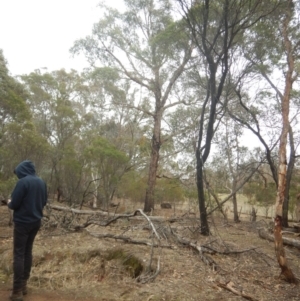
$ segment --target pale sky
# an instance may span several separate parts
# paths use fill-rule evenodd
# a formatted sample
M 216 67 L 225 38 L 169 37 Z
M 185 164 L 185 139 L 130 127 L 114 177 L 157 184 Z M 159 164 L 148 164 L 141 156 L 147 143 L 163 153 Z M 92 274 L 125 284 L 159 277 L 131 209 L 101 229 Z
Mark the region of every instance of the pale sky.
M 85 67 L 89 66 L 83 55 L 77 56 L 73 58 L 69 50 L 72 47 L 75 40 L 85 37 L 91 33 L 93 24 L 100 19 L 102 11 L 98 4 L 102 1 L 100 0 L 0 0 L 0 46 L 8 63 L 8 68 L 12 76 L 24 74 L 28 74 L 36 69 L 40 69 L 47 68 L 48 72 L 65 68 L 68 72 L 71 68 L 80 71 Z M 101 0 L 111 6 L 121 9 L 123 8 L 123 0 Z
M 73 58 L 69 51 L 75 40 L 83 38 L 91 33 L 93 24 L 99 20 L 101 13 L 101 8 L 97 6 L 101 0 L 0 0 L 0 46 L 8 63 L 8 68 L 12 75 L 28 74 L 36 69 L 47 67 L 49 71 L 58 70 L 62 68 L 69 70 L 72 68 L 80 71 L 84 67 L 89 66 L 83 56 Z M 110 0 L 109 5 L 116 4 L 121 0 Z

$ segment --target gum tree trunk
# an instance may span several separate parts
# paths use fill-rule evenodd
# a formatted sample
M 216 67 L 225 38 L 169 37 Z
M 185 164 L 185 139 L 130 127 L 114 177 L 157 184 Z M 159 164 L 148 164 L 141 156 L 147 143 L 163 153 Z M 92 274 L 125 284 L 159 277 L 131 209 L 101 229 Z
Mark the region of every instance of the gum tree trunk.
M 161 145 L 160 133 L 161 131 L 161 118 L 162 120 L 161 114 L 156 114 L 154 119 L 155 119 L 153 135 L 152 139 L 151 152 L 151 156 L 149 170 L 148 179 L 148 183 L 146 191 L 145 201 L 144 206 L 144 211 L 147 212 L 151 212 L 151 210 L 154 210 L 154 194 L 156 182 L 156 177 L 158 165 L 159 157 L 159 153 Z
M 283 206 L 285 197 L 287 170 L 287 158 L 286 154 L 287 140 L 290 125 L 289 120 L 290 98 L 293 82 L 294 65 L 293 48 L 288 36 L 288 26 L 291 20 L 292 14 L 293 1 L 289 0 L 289 9 L 287 9 L 286 16 L 283 22 L 283 32 L 284 44 L 287 56 L 288 69 L 286 73 L 285 82 L 285 88 L 283 96 L 281 98 L 282 122 L 282 130 L 280 138 L 279 153 L 278 183 L 275 207 L 275 219 L 274 234 L 275 252 L 277 260 L 281 269 L 281 274 L 285 279 L 287 281 L 291 283 L 296 283 L 296 279 L 292 271 L 288 266 L 288 265 L 283 244 L 282 234 L 283 216 Z

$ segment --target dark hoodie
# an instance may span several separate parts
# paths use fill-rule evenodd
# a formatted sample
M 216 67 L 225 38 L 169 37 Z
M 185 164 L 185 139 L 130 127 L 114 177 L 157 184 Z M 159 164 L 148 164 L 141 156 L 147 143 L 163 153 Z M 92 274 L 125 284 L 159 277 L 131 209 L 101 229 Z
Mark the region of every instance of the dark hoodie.
M 43 216 L 43 209 L 47 202 L 47 192 L 46 183 L 40 178 L 36 174 L 34 165 L 31 161 L 27 160 L 20 163 L 15 169 L 15 173 L 19 179 L 12 193 L 11 198 L 11 202 L 7 205 L 10 209 L 14 210 L 13 217 L 14 222 L 19 223 L 34 223 L 40 221 Z

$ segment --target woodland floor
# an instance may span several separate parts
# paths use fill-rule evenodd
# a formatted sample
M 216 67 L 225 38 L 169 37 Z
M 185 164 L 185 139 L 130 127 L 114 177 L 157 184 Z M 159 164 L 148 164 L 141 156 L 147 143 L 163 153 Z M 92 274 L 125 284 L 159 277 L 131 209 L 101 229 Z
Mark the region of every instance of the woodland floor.
M 75 221 L 74 214 L 67 214 L 59 212 L 51 213 L 51 220 L 56 220 L 52 225 L 49 221 L 43 226 L 36 239 L 33 252 L 34 260 L 29 286 L 29 294 L 24 297 L 24 301 L 46 301 L 50 300 L 65 301 L 75 300 L 80 301 L 120 301 L 153 301 L 157 300 L 176 301 L 209 300 L 268 300 L 273 301 L 300 300 L 300 285 L 288 284 L 279 277 L 280 271 L 274 252 L 274 243 L 260 238 L 258 234 L 258 228 L 267 227 L 267 222 L 259 218 L 257 222 L 252 223 L 245 217 L 241 223 L 225 222 L 223 218 L 215 216 L 210 222 L 211 236 L 205 237 L 199 235 L 199 217 L 177 211 L 175 220 L 168 222 L 152 222 L 161 238 L 159 242 L 153 235 L 148 221 L 141 216 L 117 220 L 108 226 L 92 225 L 78 231 L 69 231 L 73 223 L 82 224 L 82 216 Z M 8 300 L 12 282 L 12 227 L 8 227 L 7 208 L 0 206 L 0 301 Z M 300 279 L 300 249 L 285 246 L 289 265 L 297 278 Z M 138 280 L 132 276 L 133 268 L 125 264 L 131 258 L 135 258 L 145 267 Z M 195 248 L 190 246 L 205 246 L 218 252 L 202 253 L 213 264 L 207 265 Z M 155 216 L 175 217 L 173 210 L 156 210 Z M 172 232 L 188 241 L 191 245 L 184 245 L 178 242 Z M 238 292 L 243 292 L 244 296 L 238 295 L 227 289 L 227 285 Z M 114 234 L 115 238 L 103 237 Z M 300 239 L 292 234 L 288 234 L 295 239 Z M 127 243 L 120 238 L 127 238 Z M 150 246 L 159 243 L 157 247 Z

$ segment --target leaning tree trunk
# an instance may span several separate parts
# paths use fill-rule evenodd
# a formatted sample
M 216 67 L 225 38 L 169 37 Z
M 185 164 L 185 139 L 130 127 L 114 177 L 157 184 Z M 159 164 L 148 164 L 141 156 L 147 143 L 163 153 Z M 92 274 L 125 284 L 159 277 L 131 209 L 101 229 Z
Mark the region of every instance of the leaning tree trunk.
M 154 131 L 153 132 L 152 143 L 151 156 L 149 170 L 147 186 L 144 207 L 144 212 L 150 213 L 152 209 L 153 211 L 154 209 L 154 193 L 156 182 L 156 177 L 158 165 L 159 158 L 159 154 L 161 143 L 160 135 L 162 114 L 156 114 L 155 117 Z

